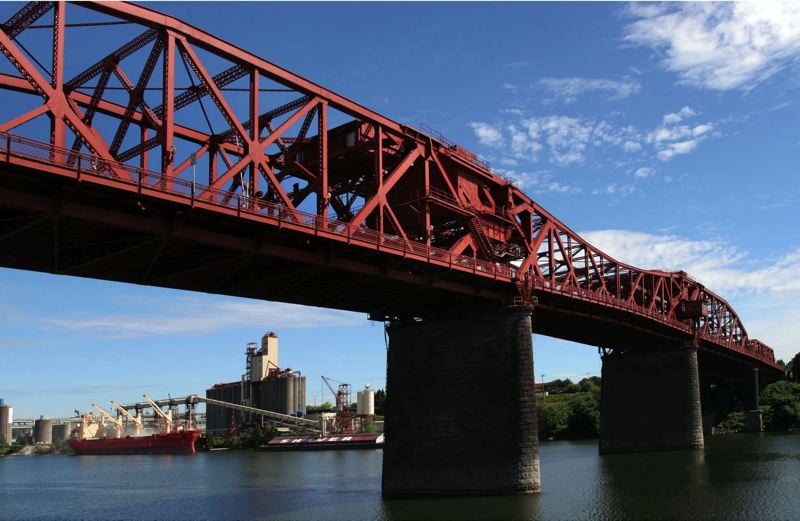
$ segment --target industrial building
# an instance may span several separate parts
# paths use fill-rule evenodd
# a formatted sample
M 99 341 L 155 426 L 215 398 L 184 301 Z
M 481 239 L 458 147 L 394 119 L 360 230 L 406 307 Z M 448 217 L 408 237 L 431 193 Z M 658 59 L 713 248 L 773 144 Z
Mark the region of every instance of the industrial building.
M 13 440 L 12 435 L 13 407 L 5 404 L 3 399 L 0 397 L 0 436 L 4 439 L 6 443 L 11 443 Z
M 370 384 L 366 384 L 364 391 L 357 391 L 357 416 L 373 416 L 375 413 L 375 393 Z
M 262 338 L 260 350 L 256 343 L 248 343 L 246 353 L 246 369 L 240 380 L 236 382 L 217 384 L 206 390 L 206 397 L 215 400 L 244 405 L 288 415 L 305 416 L 306 410 L 306 377 L 289 369 L 280 369 L 278 359 L 278 336 L 273 332 L 268 332 Z M 213 435 L 227 434 L 231 428 L 233 420 L 237 426 L 260 422 L 262 418 L 244 413 L 212 405 L 207 405 L 206 412 L 207 432 Z

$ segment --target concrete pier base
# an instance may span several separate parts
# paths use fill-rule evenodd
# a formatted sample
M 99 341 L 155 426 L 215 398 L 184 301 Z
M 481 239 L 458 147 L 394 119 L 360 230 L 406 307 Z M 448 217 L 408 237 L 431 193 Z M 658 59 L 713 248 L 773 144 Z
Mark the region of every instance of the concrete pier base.
M 635 350 L 616 350 L 603 357 L 602 374 L 600 439 L 600 453 L 608 453 L 687 449 L 701 449 L 704 445 L 696 348 L 680 346 L 665 346 L 661 349 Z
M 387 394 L 382 489 L 385 497 L 419 496 L 526 494 L 540 491 L 540 480 L 533 372 L 531 308 L 521 306 L 418 321 L 396 321 L 388 326 Z
M 763 432 L 763 422 L 762 411 L 758 410 L 753 410 L 745 412 L 745 420 L 743 430 L 743 432 L 748 433 L 758 433 Z

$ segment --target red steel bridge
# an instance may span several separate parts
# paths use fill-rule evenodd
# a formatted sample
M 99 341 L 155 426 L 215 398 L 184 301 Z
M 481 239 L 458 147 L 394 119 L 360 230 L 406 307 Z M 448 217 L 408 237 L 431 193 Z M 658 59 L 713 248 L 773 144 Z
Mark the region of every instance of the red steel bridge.
M 725 300 L 683 272 L 641 269 L 615 260 L 586 241 L 472 153 L 433 132 L 405 126 L 201 30 L 153 10 L 129 3 L 79 2 L 35 2 L 24 5 L 0 26 L 0 49 L 7 60 L 0 72 L 0 266 L 360 311 L 379 319 L 435 314 L 447 307 L 469 309 L 521 300 L 537 304 L 533 327 L 539 333 L 594 345 L 637 345 L 655 337 L 698 343 L 700 351 L 777 372 L 772 349 L 748 335 L 739 317 Z

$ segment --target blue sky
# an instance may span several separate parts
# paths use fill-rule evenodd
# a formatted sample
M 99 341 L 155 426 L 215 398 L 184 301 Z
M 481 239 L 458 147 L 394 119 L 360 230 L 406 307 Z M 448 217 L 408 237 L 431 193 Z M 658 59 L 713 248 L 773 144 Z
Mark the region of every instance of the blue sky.
M 800 349 L 800 211 L 799 155 L 800 11 L 796 4 L 726 4 L 394 3 L 390 4 L 222 3 L 153 3 L 154 8 L 178 17 L 407 125 L 426 124 L 489 160 L 494 170 L 515 180 L 531 196 L 575 230 L 618 259 L 644 267 L 685 270 L 730 300 L 752 336 L 773 345 L 779 357 L 789 358 Z M 320 374 L 354 384 L 385 385 L 384 329 L 362 315 L 0 269 L 0 395 L 16 406 L 16 416 L 63 415 L 94 402 L 135 400 L 144 392 L 157 397 L 200 392 L 211 384 L 239 378 L 245 344 L 271 329 L 280 333 L 281 363 L 309 376 L 309 402 L 320 401 Z M 535 336 L 536 376 L 580 378 L 600 371 L 596 348 Z M 18 5 L 2 4 L 0 14 L 7 19 Z

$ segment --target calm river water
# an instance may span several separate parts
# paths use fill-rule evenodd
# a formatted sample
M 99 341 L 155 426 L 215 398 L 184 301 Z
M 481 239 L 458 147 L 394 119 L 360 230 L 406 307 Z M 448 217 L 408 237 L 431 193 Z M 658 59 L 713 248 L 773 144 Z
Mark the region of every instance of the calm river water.
M 0 458 L 0 519 L 320 519 L 546 519 L 741 519 L 745 520 L 800 519 L 800 434 L 776 435 L 734 435 L 709 437 L 705 451 L 598 456 L 596 442 L 550 442 L 541 444 L 543 492 L 538 496 L 384 501 L 380 497 L 381 451 L 263 453 L 253 452 L 219 452 L 185 456 L 37 456 Z

